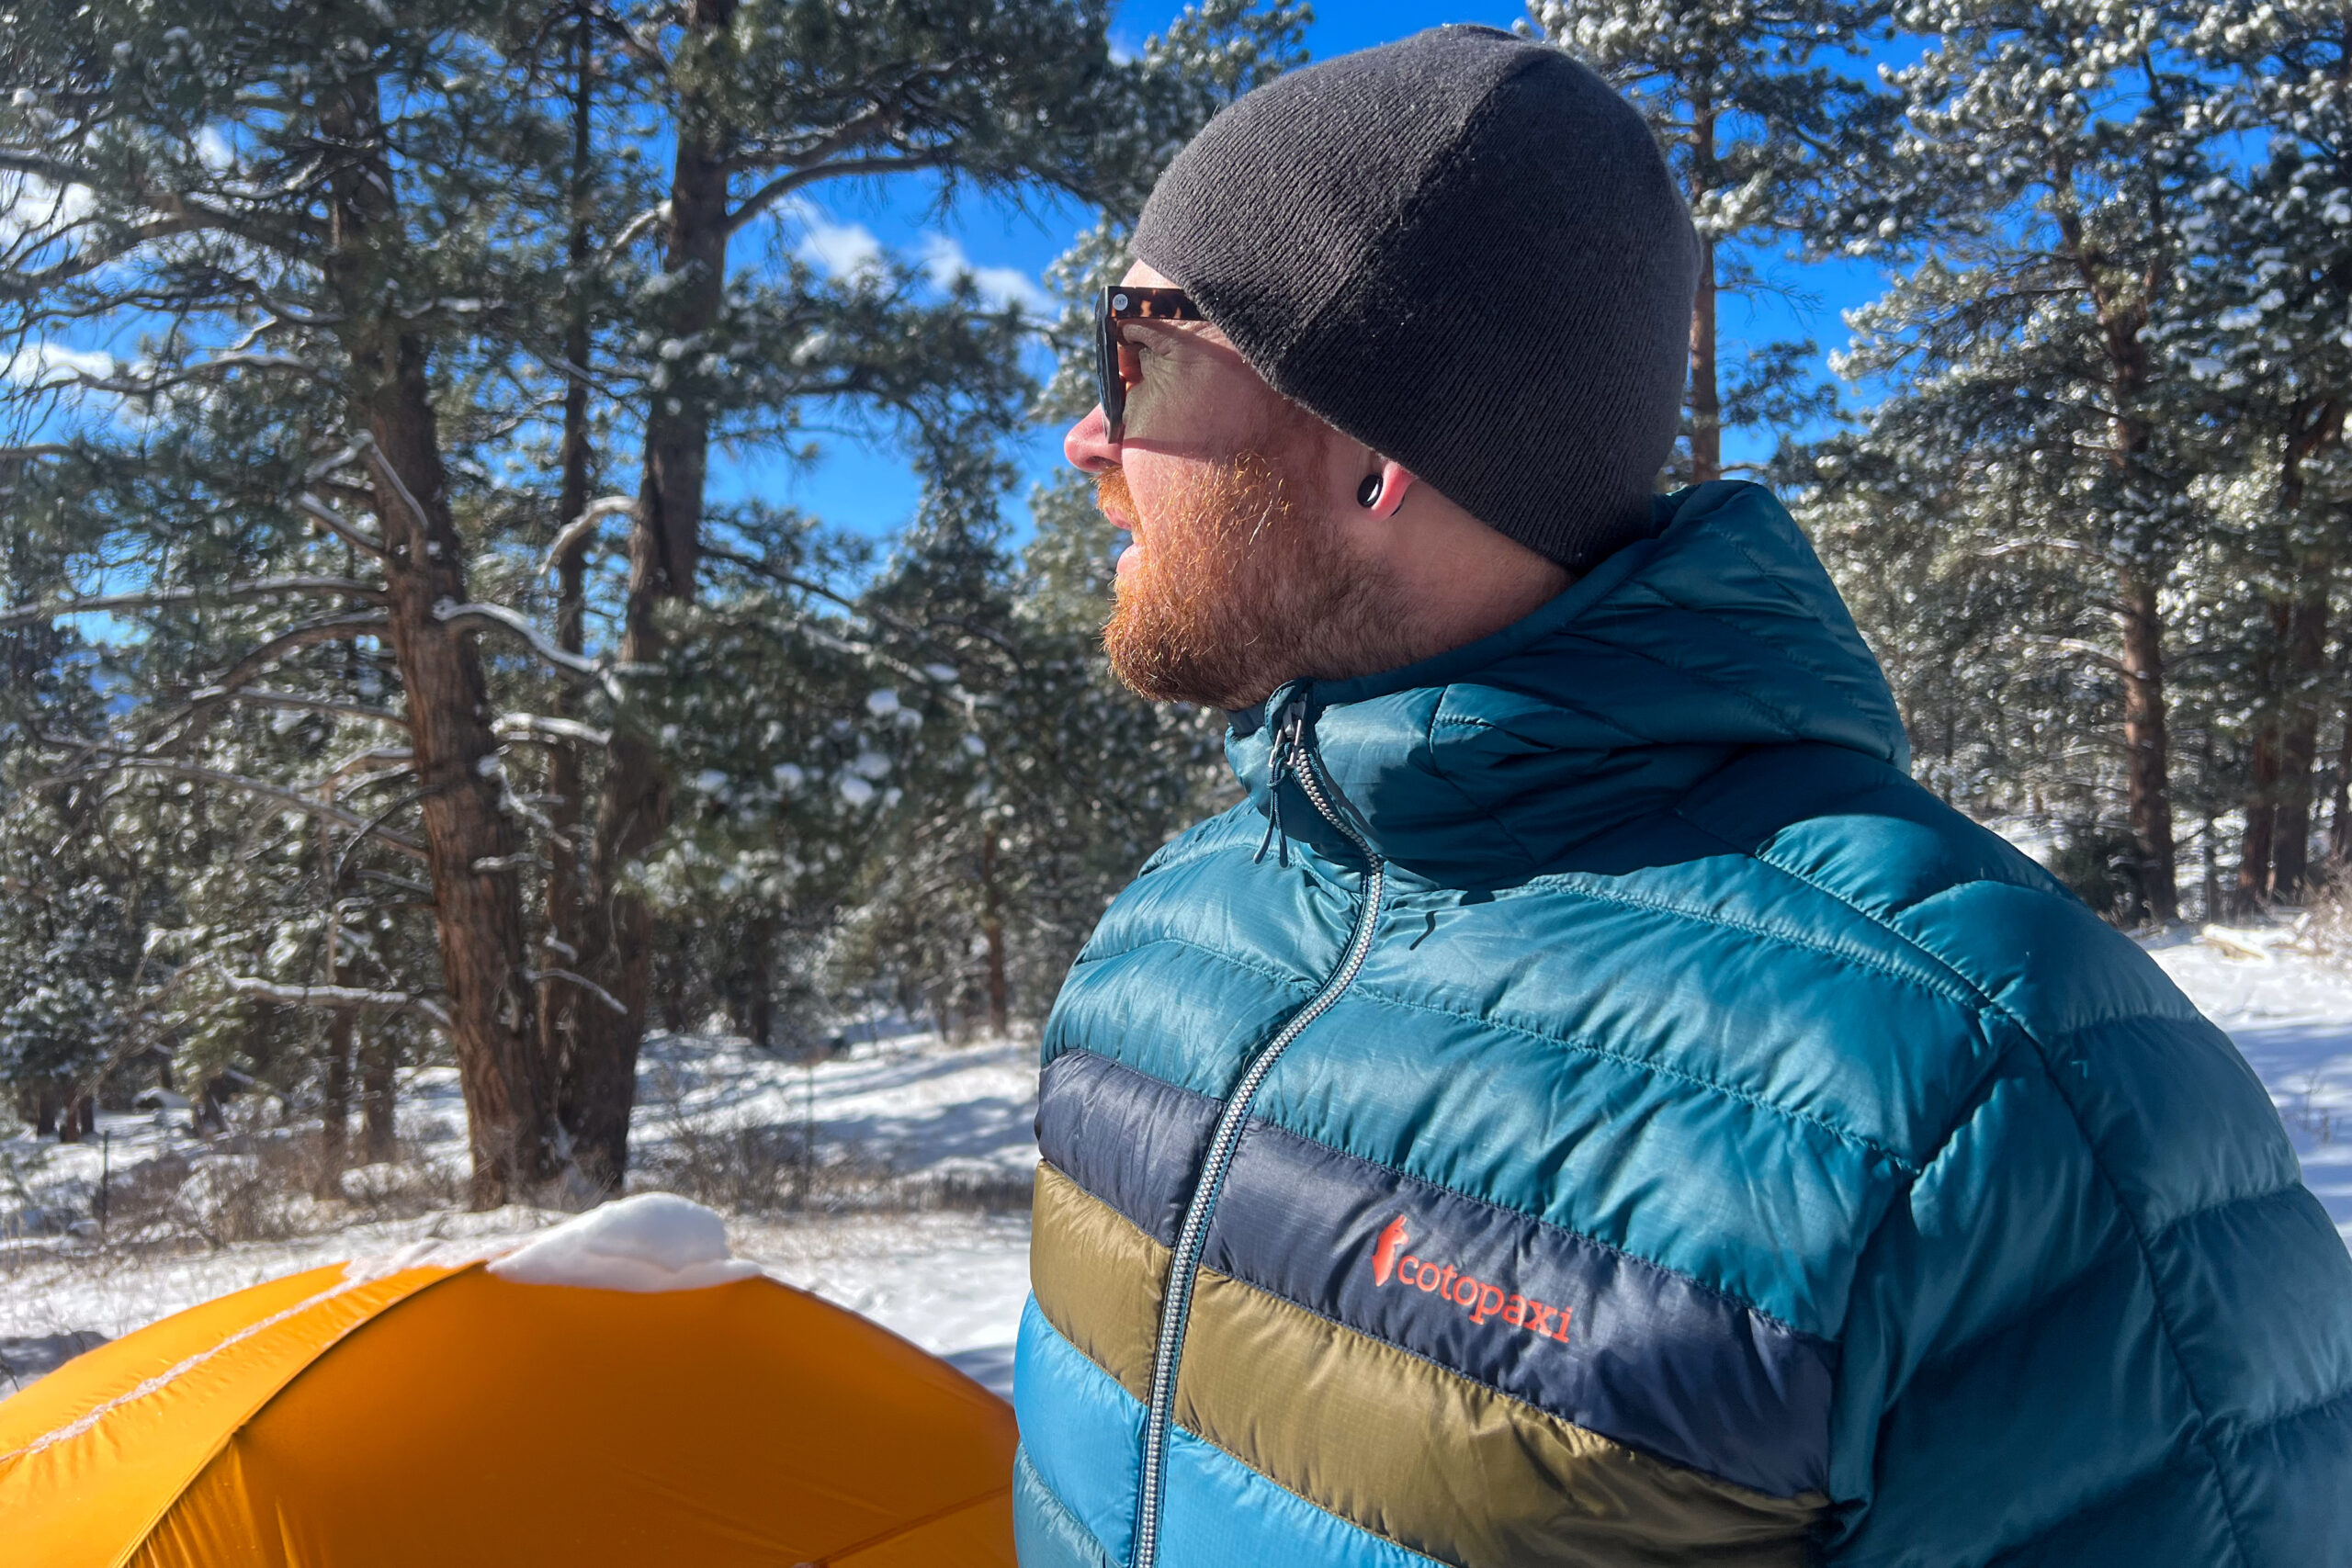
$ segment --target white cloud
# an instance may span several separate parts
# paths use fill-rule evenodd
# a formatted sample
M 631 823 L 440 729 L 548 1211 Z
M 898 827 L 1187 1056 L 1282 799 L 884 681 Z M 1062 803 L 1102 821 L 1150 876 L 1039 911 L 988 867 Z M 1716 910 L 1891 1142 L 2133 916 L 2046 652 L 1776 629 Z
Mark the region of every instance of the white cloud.
M 790 216 L 797 218 L 804 230 L 803 238 L 796 249 L 797 258 L 834 279 L 852 279 L 879 272 L 883 259 L 883 247 L 877 238 L 861 223 L 834 224 L 821 210 L 809 202 L 795 203 Z
M 52 342 L 35 340 L 20 344 L 0 362 L 0 382 L 21 386 L 57 385 L 79 376 L 106 377 L 113 375 L 118 367 L 114 355 L 104 351 L 77 349 Z
M 61 186 L 33 175 L 0 175 L 0 245 L 16 245 L 31 234 L 58 231 L 88 217 L 95 205 L 95 194 L 88 187 L 77 185 Z
M 925 236 L 922 245 L 923 265 L 928 276 L 942 288 L 951 288 L 958 278 L 968 275 L 981 298 L 992 308 L 1001 309 L 1014 303 L 1033 316 L 1051 318 L 1056 312 L 1052 299 L 1034 278 L 1012 267 L 974 267 L 959 242 L 944 234 L 934 233 Z
M 803 234 L 795 248 L 796 257 L 835 280 L 853 280 L 880 273 L 888 255 L 882 242 L 864 224 L 835 222 L 815 203 L 801 199 L 784 204 L 778 216 L 799 226 Z M 959 242 L 951 236 L 935 232 L 923 235 L 918 248 L 922 270 L 936 287 L 947 290 L 967 276 L 982 299 L 994 310 L 1016 303 L 1033 316 L 1050 318 L 1057 313 L 1056 303 L 1034 277 L 1012 266 L 975 266 Z

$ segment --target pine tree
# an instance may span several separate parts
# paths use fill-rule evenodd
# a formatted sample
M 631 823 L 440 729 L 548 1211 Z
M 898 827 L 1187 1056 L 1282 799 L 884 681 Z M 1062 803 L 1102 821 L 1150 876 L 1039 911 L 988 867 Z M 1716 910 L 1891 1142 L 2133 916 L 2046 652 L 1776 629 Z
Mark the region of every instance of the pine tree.
M 1839 216 L 1850 253 L 1912 264 L 1914 270 L 1858 317 L 1851 372 L 1885 378 L 1900 389 L 1874 417 L 1863 446 L 1899 456 L 1902 472 L 1950 468 L 1987 535 L 1976 554 L 1997 561 L 2039 549 L 2078 562 L 2115 628 L 2094 639 L 2078 625 L 2044 625 L 2032 633 L 2045 655 L 2090 662 L 2111 691 L 2121 722 L 2119 751 L 2137 910 L 2162 920 L 2177 917 L 2164 593 L 2198 518 L 2188 488 L 2194 473 L 2169 400 L 2181 389 L 2152 340 L 2181 301 L 2184 234 L 2217 129 L 2211 85 L 2184 52 L 2188 20 L 2178 8 L 2062 6 L 2022 14 L 1971 0 L 1940 0 L 1905 8 L 1901 24 L 1937 38 L 1919 62 L 1894 74 L 1907 114 L 1887 183 Z
M 1129 63 L 1111 61 L 1100 6 L 1063 3 L 865 8 L 756 0 L 639 14 L 446 0 L 417 10 L 109 5 L 14 17 L 0 47 L 11 95 L 0 110 L 0 342 L 9 345 L 6 636 L 47 675 L 80 653 L 59 618 L 98 612 L 136 624 L 98 645 L 117 671 L 107 705 L 74 720 L 35 711 L 10 738 L 11 801 L 67 785 L 164 840 L 175 897 L 149 988 L 181 1008 L 257 1040 L 285 1009 L 366 1022 L 368 1039 L 440 1020 L 466 1085 L 481 1204 L 532 1190 L 569 1161 L 593 1190 L 618 1183 L 648 996 L 648 887 L 662 874 L 678 761 L 698 747 L 695 592 L 713 540 L 760 562 L 773 513 L 706 514 L 710 443 L 796 445 L 807 408 L 862 410 L 880 428 L 1012 427 L 1027 400 L 1015 317 L 900 264 L 834 278 L 784 259 L 729 272 L 729 247 L 763 220 L 798 222 L 805 192 L 832 178 L 898 175 L 1017 192 L 1039 183 L 1121 204 L 1250 71 L 1277 14 L 1217 0 Z M 309 1048 L 331 1127 L 350 1087 L 341 1026 Z M 144 340 L 119 358 L 86 347 L 93 331 Z M 627 579 L 606 570 L 614 523 L 627 523 Z M 805 623 L 823 601 L 795 589 L 775 602 Z M 241 949 L 227 935 L 243 920 L 268 933 Z M 429 952 L 401 935 L 428 912 Z
M 1702 256 L 1691 328 L 1687 456 L 1678 478 L 1695 483 L 1723 477 L 1724 428 L 1795 429 L 1826 415 L 1835 404 L 1831 388 L 1811 384 L 1815 347 L 1809 340 L 1762 344 L 1739 357 L 1727 380 L 1718 314 L 1723 295 L 1753 295 L 1770 287 L 1759 265 L 1779 244 L 1806 249 L 1828 231 L 1826 214 L 1871 182 L 1891 139 L 1899 107 L 1890 96 L 1819 62 L 1827 53 L 1859 54 L 1883 35 L 1890 6 L 1879 0 L 1801 0 L 1762 6 L 1701 0 L 1533 0 L 1528 9 L 1534 28 L 1634 98 L 1666 150 L 1700 234 Z

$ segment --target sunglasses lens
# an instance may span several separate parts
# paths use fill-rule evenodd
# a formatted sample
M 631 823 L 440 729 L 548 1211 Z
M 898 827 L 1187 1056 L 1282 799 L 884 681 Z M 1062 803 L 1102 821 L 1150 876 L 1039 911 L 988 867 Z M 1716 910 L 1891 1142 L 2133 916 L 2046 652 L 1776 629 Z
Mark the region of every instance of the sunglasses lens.
M 1097 374 L 1099 397 L 1112 437 L 1117 439 L 1123 421 L 1125 383 L 1120 373 L 1119 357 L 1118 326 L 1112 315 L 1107 289 L 1098 306 L 1097 321 Z

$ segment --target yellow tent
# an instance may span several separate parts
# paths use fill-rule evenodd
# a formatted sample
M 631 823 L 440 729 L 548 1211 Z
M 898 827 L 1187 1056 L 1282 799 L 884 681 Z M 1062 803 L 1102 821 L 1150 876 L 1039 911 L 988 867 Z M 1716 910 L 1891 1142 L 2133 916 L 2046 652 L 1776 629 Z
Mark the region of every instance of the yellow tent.
M 638 1198 L 591 1214 L 584 1250 L 575 1223 L 499 1262 L 315 1269 L 202 1304 L 89 1352 L 0 1404 L 0 1564 L 28 1568 L 260 1564 L 453 1568 L 527 1563 L 876 1568 L 1013 1563 L 1008 1493 L 1015 1433 L 1009 1407 L 950 1367 L 865 1320 L 729 1262 L 672 1247 L 667 1257 L 594 1247 L 598 1233 L 711 1215 L 676 1199 Z

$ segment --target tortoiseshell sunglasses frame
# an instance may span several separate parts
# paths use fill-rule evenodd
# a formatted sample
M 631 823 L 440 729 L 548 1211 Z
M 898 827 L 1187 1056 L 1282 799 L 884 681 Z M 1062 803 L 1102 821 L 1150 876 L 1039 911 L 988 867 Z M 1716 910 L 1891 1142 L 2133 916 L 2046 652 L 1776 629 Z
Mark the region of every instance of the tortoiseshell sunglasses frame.
M 1182 288 L 1113 285 L 1102 290 L 1096 313 L 1098 390 L 1111 441 L 1123 440 L 1125 389 L 1141 378 L 1139 366 L 1131 363 L 1136 351 L 1124 343 L 1119 331 L 1120 322 L 1134 321 L 1198 321 L 1205 319 L 1194 300 Z

